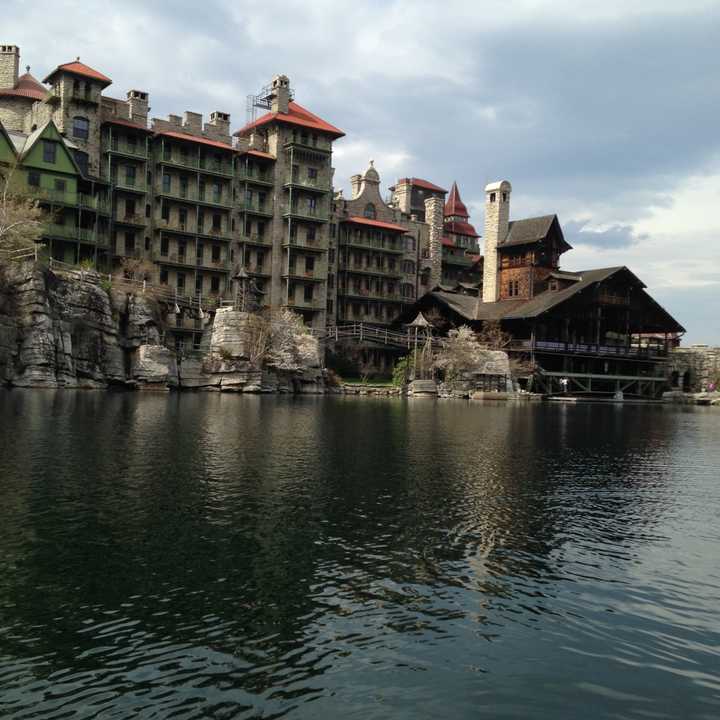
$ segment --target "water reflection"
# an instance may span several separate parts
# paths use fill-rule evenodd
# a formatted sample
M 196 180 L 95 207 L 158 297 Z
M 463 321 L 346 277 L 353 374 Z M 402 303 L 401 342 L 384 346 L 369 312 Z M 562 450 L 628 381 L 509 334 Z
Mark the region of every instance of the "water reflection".
M 491 706 L 493 716 L 577 717 L 569 698 L 593 708 L 590 717 L 716 716 L 720 636 L 713 615 L 720 590 L 718 571 L 706 558 L 719 533 L 712 508 L 719 498 L 714 469 L 720 458 L 718 425 L 708 413 L 643 407 L 535 406 L 308 398 L 232 397 L 215 394 L 142 396 L 62 392 L 15 392 L 0 394 L 0 626 L 0 702 L 18 716 L 50 717 L 61 710 L 83 716 L 212 717 L 333 717 L 354 712 L 363 717 L 472 716 Z

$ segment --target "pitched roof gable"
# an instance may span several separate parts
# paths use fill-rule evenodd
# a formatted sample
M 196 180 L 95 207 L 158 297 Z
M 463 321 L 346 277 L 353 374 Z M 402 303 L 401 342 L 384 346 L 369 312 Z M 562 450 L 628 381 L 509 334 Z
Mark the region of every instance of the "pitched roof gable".
M 45 83 L 50 83 L 56 74 L 65 72 L 94 80 L 102 83 L 105 87 L 112 83 L 111 79 L 98 71 L 83 63 L 78 60 L 60 65 L 47 76 L 43 81 Z
M 33 149 L 38 140 L 43 139 L 50 139 L 59 143 L 62 147 L 74 169 L 79 176 L 83 174 L 77 163 L 73 154 L 70 150 L 63 137 L 59 132 L 53 120 L 49 120 L 46 124 L 38 128 L 28 136 L 22 149 L 19 155 L 20 159 L 24 161 Z
M 246 125 L 235 133 L 235 136 L 241 136 L 256 128 L 270 123 L 275 122 L 303 127 L 325 133 L 331 135 L 336 139 L 344 136 L 344 132 L 311 112 L 294 101 L 289 101 L 288 113 L 274 112 L 267 113 L 256 120 Z

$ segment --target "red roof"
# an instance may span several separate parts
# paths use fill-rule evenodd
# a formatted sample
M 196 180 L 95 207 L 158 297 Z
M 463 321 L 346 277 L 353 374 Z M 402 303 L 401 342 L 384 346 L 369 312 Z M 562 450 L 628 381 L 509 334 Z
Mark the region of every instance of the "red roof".
M 443 226 L 445 231 L 448 232 L 467 236 L 476 238 L 481 236 L 476 231 L 473 225 L 467 222 L 457 221 L 445 221 Z
M 288 113 L 272 112 L 265 114 L 253 122 L 246 125 L 234 134 L 237 136 L 244 135 L 252 129 L 276 121 L 282 123 L 304 127 L 326 133 L 332 135 L 335 139 L 346 135 L 343 131 L 328 123 L 293 101 L 290 101 L 288 108 Z
M 48 93 L 46 89 L 28 72 L 19 77 L 14 87 L 9 89 L 0 90 L 0 96 L 7 96 L 22 97 L 37 100 L 44 100 Z
M 110 86 L 112 80 L 98 71 L 80 62 L 78 57 L 78 60 L 60 65 L 46 77 L 43 81 L 45 83 L 51 82 L 52 78 L 59 72 L 66 72 L 96 80 Z
M 455 247 L 455 242 L 451 239 L 445 236 L 443 237 L 442 238 L 442 245 L 448 247 Z
M 469 218 L 469 214 L 465 205 L 462 201 L 460 195 L 456 182 L 453 182 L 452 189 L 445 205 L 444 212 L 445 217 L 452 216 L 458 216 L 467 219 Z
M 130 128 L 143 132 L 152 133 L 147 127 L 133 122 L 129 120 L 118 118 L 108 118 L 103 120 L 103 124 L 112 124 Z
M 250 150 L 240 150 L 238 154 L 242 155 L 246 154 L 251 156 L 275 161 L 276 157 L 269 153 L 261 151 L 249 149 Z
M 155 134 L 158 136 L 164 136 L 186 141 L 207 145 L 228 151 L 232 151 L 233 149 L 231 145 L 212 140 L 202 137 L 187 134 L 179 132 L 167 131 L 162 131 Z
M 356 224 L 367 225 L 374 227 L 405 233 L 407 229 L 401 226 L 394 224 L 362 217 L 356 216 L 351 216 L 342 222 L 348 222 Z
M 398 180 L 398 184 L 403 183 L 409 184 L 426 189 L 434 191 L 443 193 L 447 193 L 447 190 L 440 187 L 428 181 L 418 178 L 403 178 Z

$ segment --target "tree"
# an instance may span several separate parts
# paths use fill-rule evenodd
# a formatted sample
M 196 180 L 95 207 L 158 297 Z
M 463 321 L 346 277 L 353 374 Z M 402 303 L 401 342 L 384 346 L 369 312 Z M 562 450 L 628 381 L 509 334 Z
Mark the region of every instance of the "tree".
M 39 205 L 38 200 L 33 198 L 22 189 L 17 181 L 16 169 L 17 163 L 4 170 L 0 170 L 0 251 L 13 251 L 33 248 L 42 236 L 43 226 L 47 219 L 47 214 Z
M 483 350 L 475 334 L 470 327 L 464 325 L 457 329 L 450 330 L 447 337 L 441 341 L 441 348 L 436 354 L 434 360 L 434 367 L 444 371 L 448 380 L 457 377 L 462 371 L 469 371 L 479 366 L 481 362 L 481 357 Z
M 484 321 L 481 329 L 477 334 L 477 341 L 482 345 L 491 349 L 503 349 L 509 344 L 512 339 L 512 335 L 502 330 L 500 321 Z
M 143 258 L 124 257 L 119 264 L 124 278 L 143 281 L 148 281 L 152 280 L 156 271 L 156 266 L 150 261 Z

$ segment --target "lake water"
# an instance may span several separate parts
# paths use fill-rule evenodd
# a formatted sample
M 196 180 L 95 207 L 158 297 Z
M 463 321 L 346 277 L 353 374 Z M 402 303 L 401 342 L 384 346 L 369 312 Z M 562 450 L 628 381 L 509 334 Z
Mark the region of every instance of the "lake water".
M 223 396 L 216 394 L 137 395 L 84 392 L 0 391 L 0 718 L 584 718 L 719 718 L 720 702 L 720 412 L 711 408 L 481 404 L 459 401 Z

